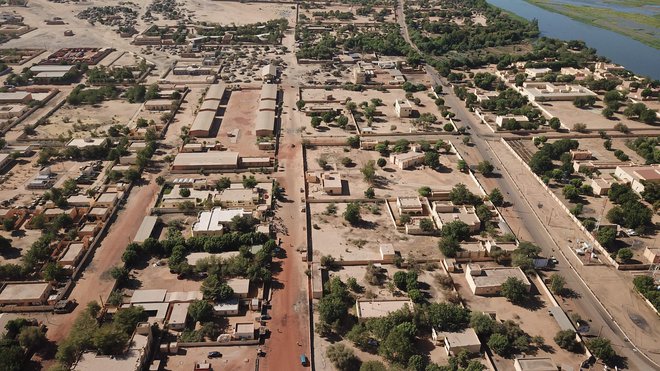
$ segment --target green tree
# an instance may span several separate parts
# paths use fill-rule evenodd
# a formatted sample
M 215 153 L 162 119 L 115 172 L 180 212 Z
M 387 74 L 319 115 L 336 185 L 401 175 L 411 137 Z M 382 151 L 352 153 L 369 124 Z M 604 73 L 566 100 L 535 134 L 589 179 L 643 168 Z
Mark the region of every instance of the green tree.
M 362 220 L 360 210 L 360 205 L 357 203 L 353 202 L 348 204 L 344 213 L 343 214 L 344 219 L 352 225 L 356 225 Z
M 496 206 L 502 206 L 504 202 L 504 200 L 503 196 L 501 192 L 498 188 L 494 188 L 489 195 L 489 200 Z
M 461 251 L 460 244 L 455 238 L 451 237 L 442 237 L 438 242 L 438 246 L 440 250 L 445 257 L 451 258 L 456 256 L 457 252 Z
M 485 176 L 489 176 L 493 174 L 494 168 L 494 166 L 488 161 L 483 161 L 478 164 L 477 169 L 477 170 Z
M 511 347 L 508 339 L 506 336 L 499 333 L 494 333 L 489 339 L 487 343 L 488 347 L 494 352 L 499 355 L 506 356 L 509 352 Z
M 123 331 L 119 328 L 112 325 L 104 325 L 93 334 L 93 343 L 100 353 L 105 355 L 120 354 L 124 349 L 130 338 L 129 334 Z
M 457 163 L 457 170 L 461 171 L 462 172 L 467 172 L 468 168 L 467 163 L 463 160 L 459 160 Z
M 427 186 L 422 186 L 424 187 L 420 187 L 418 190 L 419 195 L 423 197 L 427 197 L 431 195 L 432 191 L 432 189 L 431 188 Z
M 387 165 L 387 160 L 385 158 L 380 157 L 377 161 L 377 165 L 382 168 Z
M 190 189 L 186 188 L 180 188 L 179 190 L 179 194 L 180 196 L 185 198 L 190 196 L 191 192 Z
M 375 163 L 373 160 L 370 160 L 362 167 L 361 172 L 366 183 L 372 184 L 375 179 L 376 174 Z
M 612 347 L 611 343 L 608 339 L 597 337 L 587 342 L 587 346 L 594 356 L 602 360 L 606 363 L 610 362 L 616 357 L 616 353 Z
M 573 352 L 579 352 L 581 349 L 581 345 L 577 340 L 575 331 L 571 330 L 561 330 L 556 333 L 553 339 L 558 346 L 563 349 Z
M 213 300 L 222 301 L 226 300 L 232 297 L 234 293 L 232 288 L 225 283 L 220 281 L 216 275 L 209 275 L 202 283 L 200 291 L 201 290 L 205 299 Z
M 46 336 L 42 330 L 37 326 L 24 326 L 20 331 L 17 338 L 19 344 L 29 350 L 37 349 L 47 342 Z
M 375 198 L 375 192 L 373 187 L 369 187 L 364 193 L 367 198 L 371 199 Z
M 188 314 L 194 322 L 205 322 L 211 319 L 213 315 L 213 307 L 208 301 L 204 300 L 195 300 L 189 305 L 188 310 Z
M 566 281 L 564 277 L 562 275 L 558 274 L 552 274 L 550 277 L 549 284 L 550 282 L 550 288 L 553 293 L 560 295 L 564 292 Z
M 528 298 L 529 292 L 523 281 L 515 277 L 510 277 L 501 285 L 501 292 L 502 296 L 506 297 L 509 301 L 515 304 L 519 304 Z
M 621 248 L 617 253 L 617 258 L 621 263 L 625 263 L 629 261 L 633 257 L 633 253 L 631 249 L 629 248 Z
M 379 348 L 379 353 L 385 357 L 389 361 L 403 364 L 407 364 L 407 362 L 414 353 L 415 350 L 413 345 L 416 331 L 415 326 L 409 322 L 405 322 L 398 325 L 391 330 L 385 339 L 381 344 Z
M 428 324 L 441 331 L 459 331 L 464 329 L 470 323 L 470 311 L 459 304 L 444 302 L 442 303 L 433 303 L 428 306 L 426 311 L 428 319 Z
M 419 220 L 419 226 L 422 231 L 426 232 L 430 232 L 434 230 L 435 228 L 435 226 L 432 220 L 427 218 L 426 218 Z
M 487 337 L 491 335 L 495 329 L 497 324 L 495 320 L 493 320 L 491 316 L 485 313 L 481 312 L 472 312 L 470 316 L 470 327 L 474 329 L 477 334 L 481 336 Z
M 372 361 L 367 361 L 362 363 L 359 369 L 359 371 L 387 371 L 387 367 L 383 363 L 379 361 L 371 360 Z
M 326 351 L 326 355 L 328 358 L 337 369 L 341 371 L 352 371 L 358 368 L 359 363 L 359 359 L 355 355 L 352 349 L 348 348 L 344 344 L 340 343 L 329 345 Z
M 604 246 L 611 246 L 614 242 L 616 239 L 616 229 L 614 228 L 606 227 L 603 227 L 599 228 L 597 233 L 596 238 L 599 243 Z
M 243 187 L 246 189 L 252 189 L 256 187 L 258 183 L 254 176 L 251 175 L 247 177 L 245 175 L 242 180 Z
M 471 232 L 470 228 L 467 224 L 460 220 L 455 220 L 445 224 L 442 228 L 441 233 L 443 237 L 446 237 L 460 242 L 469 239 Z

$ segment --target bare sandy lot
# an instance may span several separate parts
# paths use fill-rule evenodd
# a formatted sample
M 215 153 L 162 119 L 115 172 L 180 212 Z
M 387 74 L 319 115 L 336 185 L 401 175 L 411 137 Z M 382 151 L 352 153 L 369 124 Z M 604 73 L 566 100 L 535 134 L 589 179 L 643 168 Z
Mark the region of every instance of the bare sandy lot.
M 257 156 L 264 155 L 263 151 L 259 150 L 255 133 L 255 125 L 259 104 L 260 90 L 253 89 L 249 90 L 245 89 L 232 92 L 223 117 L 219 129 L 216 139 L 230 150 L 239 152 L 245 156 Z
M 341 89 L 334 89 L 330 91 L 323 89 L 303 89 L 301 98 L 311 107 L 316 105 L 329 106 L 336 108 L 343 108 L 345 102 L 349 99 L 357 104 L 364 102 L 368 103 L 373 99 L 379 99 L 383 102 L 378 108 L 372 124 L 369 128 L 366 119 L 358 123 L 363 131 L 370 131 L 374 133 L 407 133 L 421 130 L 421 127 L 416 128 L 412 119 L 424 113 L 433 113 L 438 119 L 437 124 L 431 126 L 429 130 L 440 131 L 445 122 L 440 117 L 439 112 L 432 99 L 428 95 L 428 91 L 414 93 L 412 97 L 420 99 L 420 105 L 413 104 L 413 115 L 410 119 L 397 117 L 394 107 L 396 99 L 405 100 L 406 93 L 400 89 L 391 89 L 386 91 L 372 90 L 372 89 L 361 92 L 350 91 Z M 319 131 L 312 129 L 310 125 L 306 130 L 309 135 Z M 358 112 L 362 111 L 358 107 Z M 307 118 L 310 122 L 312 118 Z
M 584 356 L 565 351 L 557 346 L 552 339 L 560 329 L 559 324 L 546 312 L 552 305 L 548 298 L 538 292 L 535 287 L 537 281 L 530 279 L 533 285 L 532 290 L 534 301 L 527 307 L 517 306 L 509 302 L 506 298 L 497 296 L 493 297 L 477 296 L 472 294 L 465 279 L 464 272 L 451 275 L 461 296 L 472 311 L 494 312 L 498 321 L 512 320 L 519 324 L 521 328 L 531 336 L 539 335 L 545 337 L 545 344 L 550 347 L 549 352 L 539 349 L 536 356 L 543 357 L 550 357 L 558 364 L 578 365 L 583 360 Z M 496 356 L 494 359 L 498 369 L 513 369 L 512 360 Z
M 214 1 L 198 0 L 192 0 L 187 2 L 187 7 L 195 20 L 202 22 L 217 23 L 225 25 L 231 24 L 242 25 L 282 18 L 287 19 L 291 25 L 294 23 L 296 13 L 294 4 L 277 4 L 259 3 L 249 4 L 237 2 Z
M 588 130 L 596 131 L 599 130 L 612 130 L 617 123 L 625 124 L 629 128 L 633 130 L 638 129 L 653 129 L 650 125 L 628 119 L 620 113 L 615 115 L 616 120 L 609 120 L 604 117 L 601 112 L 603 108 L 602 102 L 598 102 L 593 108 L 587 109 L 580 109 L 575 107 L 571 101 L 559 101 L 555 102 L 545 102 L 540 106 L 552 115 L 559 118 L 563 126 L 569 129 L 573 128 L 574 124 L 578 123 L 582 123 L 586 124 Z
M 387 243 L 393 244 L 395 251 L 399 251 L 402 257 L 406 258 L 411 254 L 420 259 L 438 259 L 441 255 L 437 247 L 437 238 L 421 236 L 410 236 L 396 231 L 384 204 L 376 206 L 372 203 L 362 205 L 361 217 L 365 222 L 358 227 L 352 227 L 341 217 L 348 204 L 336 203 L 337 210 L 336 215 L 328 215 L 324 214 L 329 203 L 311 203 L 310 207 L 312 218 L 312 240 L 314 261 L 318 261 L 321 256 L 329 255 L 338 260 L 381 260 L 379 249 L 380 244 Z
M 110 126 L 118 124 L 125 125 L 137 114 L 142 104 L 140 103 L 130 103 L 119 99 L 117 100 L 104 101 L 97 105 L 87 105 L 73 106 L 66 104 L 59 109 L 48 119 L 48 123 L 40 125 L 36 130 L 38 138 L 58 138 L 61 134 L 65 137 L 69 136 L 79 138 L 89 137 L 95 133 L 100 134 L 104 133 Z
M 373 186 L 377 198 L 386 198 L 410 196 L 416 196 L 420 187 L 428 186 L 434 189 L 450 189 L 460 183 L 464 183 L 473 193 L 480 194 L 478 187 L 469 175 L 456 170 L 458 157 L 452 154 L 440 154 L 440 161 L 443 166 L 443 171 L 439 172 L 422 166 L 418 169 L 401 170 L 390 162 L 383 168 L 376 167 L 376 180 Z M 343 195 L 355 198 L 364 198 L 364 192 L 370 185 L 364 181 L 360 170 L 371 160 L 375 161 L 382 156 L 376 151 L 367 151 L 351 149 L 347 152 L 341 147 L 322 146 L 307 150 L 307 160 L 309 172 L 318 172 L 322 170 L 318 162 L 319 157 L 327 160 L 328 164 L 336 164 L 339 172 L 348 183 L 347 192 Z M 310 184 L 310 197 L 326 199 L 336 197 L 323 194 L 320 184 Z M 342 165 L 341 160 L 345 157 L 352 159 L 354 166 L 347 167 Z
M 176 355 L 169 356 L 165 365 L 165 369 L 173 371 L 185 371 L 192 370 L 196 362 L 205 361 L 209 361 L 214 370 L 220 370 L 224 369 L 231 370 L 254 370 L 255 366 L 256 352 L 256 346 L 232 346 L 230 347 L 204 347 L 184 348 Z M 207 357 L 209 351 L 220 351 L 223 356 L 219 358 L 208 360 Z

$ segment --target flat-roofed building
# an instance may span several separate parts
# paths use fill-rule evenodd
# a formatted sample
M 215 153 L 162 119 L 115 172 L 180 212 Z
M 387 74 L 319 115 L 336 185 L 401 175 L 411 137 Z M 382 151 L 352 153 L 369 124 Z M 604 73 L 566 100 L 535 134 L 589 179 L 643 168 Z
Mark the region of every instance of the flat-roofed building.
M 4 153 L 0 153 L 0 171 L 12 161 L 10 154 Z
M 107 138 L 94 138 L 88 137 L 86 138 L 75 138 L 70 140 L 66 145 L 68 147 L 73 147 L 82 148 L 105 145 L 107 142 Z
M 78 236 L 83 237 L 87 236 L 89 237 L 93 237 L 98 233 L 101 228 L 100 224 L 99 224 L 95 222 L 87 222 L 89 223 L 84 223 L 82 227 L 78 230 Z
M 51 288 L 51 284 L 47 282 L 9 282 L 2 287 L 0 293 L 0 305 L 17 305 L 21 306 L 36 305 L 41 305 L 46 304 Z
M 227 227 L 233 218 L 237 216 L 242 217 L 242 216 L 251 215 L 251 212 L 247 212 L 243 209 L 223 209 L 220 207 L 215 207 L 210 211 L 203 211 L 198 214 L 198 219 L 191 227 L 193 236 L 199 236 L 203 235 L 210 236 L 218 236 L 223 234 L 225 227 Z
M 422 203 L 418 197 L 397 197 L 397 205 L 400 214 L 419 215 L 423 214 L 423 208 Z
M 276 111 L 277 106 L 277 102 L 272 100 L 260 100 L 259 105 L 258 111 Z
M 356 303 L 356 315 L 359 321 L 364 321 L 373 318 L 381 318 L 387 316 L 388 314 L 404 308 L 407 305 L 411 311 L 413 308 L 413 303 L 409 300 L 365 300 L 361 301 L 359 299 Z
M 156 216 L 145 216 L 142 221 L 137 233 L 133 239 L 133 242 L 141 244 L 147 239 L 151 237 L 156 226 L 160 219 Z
M 0 106 L 0 119 L 8 120 L 13 118 L 22 116 L 26 112 L 30 109 L 28 106 L 20 104 L 10 105 Z
M 475 233 L 479 231 L 481 224 L 480 220 L 477 215 L 474 206 L 468 205 L 461 205 L 457 206 L 450 202 L 448 203 L 433 201 L 431 209 L 431 214 L 439 229 L 441 229 L 446 224 L 455 221 L 461 221 L 468 225 L 472 233 Z
M 170 310 L 169 315 L 167 318 L 167 327 L 172 330 L 181 331 L 185 329 L 186 321 L 188 317 L 188 309 L 191 303 L 187 302 L 182 303 L 174 303 L 170 305 Z
M 612 182 L 608 180 L 601 178 L 596 178 L 591 180 L 591 185 L 593 192 L 594 195 L 602 196 L 603 195 L 607 195 L 612 185 Z
M 528 292 L 531 290 L 531 284 L 529 280 L 522 270 L 518 267 L 509 268 L 505 267 L 491 268 L 484 268 L 475 264 L 468 264 L 465 273 L 466 279 L 473 294 L 478 295 L 499 295 L 503 283 L 510 278 L 515 278 L 521 280 Z
M 585 87 L 578 85 L 568 85 L 558 86 L 552 83 L 542 82 L 528 82 L 523 84 L 521 91 L 523 95 L 528 97 L 532 101 L 540 102 L 551 101 L 571 101 L 580 97 L 595 97 L 598 95 Z
M 254 189 L 236 188 L 228 188 L 214 196 L 213 201 L 220 206 L 226 208 L 242 208 L 251 211 L 255 209 L 259 203 L 260 196 L 258 190 Z
M 222 316 L 234 316 L 239 315 L 240 311 L 240 306 L 239 299 L 235 298 L 230 298 L 230 299 L 220 302 L 213 304 L 213 311 L 215 315 Z
M 407 99 L 403 100 L 397 99 L 395 102 L 395 111 L 398 117 L 402 118 L 406 118 L 411 116 L 413 111 L 412 104 Z
M 141 289 L 139 290 L 135 290 L 130 300 L 130 304 L 149 303 L 160 303 L 164 302 L 167 293 L 167 289 L 151 289 L 145 290 Z
M 653 183 L 655 184 L 660 183 L 660 165 L 647 165 L 645 166 L 631 166 L 629 167 L 617 166 L 614 175 L 619 179 L 631 185 L 631 187 L 636 193 L 643 193 L 645 188 L 644 183 Z
M 432 338 L 437 343 L 441 343 L 449 356 L 454 356 L 465 350 L 469 354 L 479 353 L 481 350 L 481 343 L 476 333 L 471 327 L 459 332 L 443 332 L 437 333 L 433 327 L 432 332 Z
M 342 179 L 341 174 L 334 172 L 324 172 L 321 177 L 321 184 L 324 192 L 329 195 L 339 195 L 343 194 L 343 190 Z
M 514 361 L 514 369 L 517 371 L 558 371 L 559 369 L 557 365 L 550 358 L 544 357 L 525 357 L 521 358 L 516 358 Z
M 150 323 L 139 323 L 129 342 L 128 349 L 122 355 L 100 355 L 92 351 L 84 352 L 78 360 L 71 368 L 72 371 L 97 371 L 106 370 L 129 371 L 137 371 L 142 370 L 149 357 L 153 340 L 153 335 Z
M 25 104 L 29 103 L 32 99 L 32 93 L 25 91 L 15 91 L 13 92 L 0 92 L 0 103 L 21 103 Z
M 95 206 L 104 207 L 113 207 L 117 202 L 119 198 L 119 194 L 115 192 L 104 192 L 97 198 L 94 204 Z
M 239 158 L 239 154 L 236 152 L 222 151 L 206 151 L 208 152 L 188 153 L 180 153 L 176 156 L 172 165 L 172 172 L 177 172 L 181 173 L 186 172 L 198 172 L 202 170 L 209 171 L 234 169 L 238 168 Z
M 381 255 L 381 259 L 386 263 L 392 263 L 396 257 L 397 255 L 395 250 L 392 244 L 380 244 L 379 246 L 379 250 Z
M 86 215 L 87 215 L 88 219 L 93 220 L 95 220 L 106 221 L 110 214 L 111 209 L 108 207 L 102 207 L 98 206 L 100 207 L 94 207 L 90 209 Z
M 517 123 L 528 123 L 530 119 L 526 116 L 522 115 L 506 115 L 502 116 L 498 115 L 496 118 L 495 122 L 498 127 L 502 127 L 506 124 L 512 121 L 513 121 Z
M 248 323 L 236 323 L 234 327 L 234 331 L 233 338 L 239 340 L 255 340 L 255 326 L 253 322 Z
M 424 163 L 424 157 L 425 159 L 424 153 L 408 152 L 409 153 L 395 154 L 390 154 L 390 162 L 398 167 L 403 170 L 413 167 L 418 166 Z
M 248 297 L 250 290 L 250 280 L 241 278 L 228 279 L 226 283 L 229 287 L 231 287 L 234 292 L 234 296 L 240 299 L 243 299 Z
M 524 71 L 528 78 L 534 78 L 541 77 L 553 71 L 549 68 L 525 68 Z
M 215 119 L 218 110 L 221 102 L 224 98 L 226 91 L 226 85 L 222 83 L 211 85 L 207 91 L 198 113 L 193 122 L 189 131 L 189 135 L 196 137 L 207 137 L 210 135 Z
M 169 303 L 186 302 L 192 302 L 198 300 L 203 300 L 203 295 L 201 291 L 178 291 L 172 292 L 168 291 L 165 297 L 164 301 Z
M 312 279 L 312 295 L 314 299 L 318 299 L 322 298 L 323 294 L 324 278 L 325 274 L 324 269 L 320 264 L 314 263 L 311 271 Z
M 67 204 L 71 206 L 78 207 L 91 207 L 93 204 L 94 200 L 91 198 L 85 195 L 73 195 L 67 198 Z
M 77 218 L 77 212 L 76 208 L 72 208 L 64 209 L 55 207 L 57 208 L 50 208 L 46 209 L 42 212 L 45 222 L 49 222 L 62 215 L 66 215 L 73 219 Z
M 58 263 L 61 267 L 68 269 L 72 269 L 77 266 L 77 265 L 85 250 L 85 244 L 82 242 L 71 242 L 64 251 L 59 258 Z
M 151 111 L 170 111 L 176 107 L 174 100 L 162 99 L 152 99 L 144 102 L 144 109 Z
M 572 160 L 590 160 L 592 157 L 592 152 L 588 150 L 582 149 L 574 149 L 576 150 L 571 149 L 569 152 Z

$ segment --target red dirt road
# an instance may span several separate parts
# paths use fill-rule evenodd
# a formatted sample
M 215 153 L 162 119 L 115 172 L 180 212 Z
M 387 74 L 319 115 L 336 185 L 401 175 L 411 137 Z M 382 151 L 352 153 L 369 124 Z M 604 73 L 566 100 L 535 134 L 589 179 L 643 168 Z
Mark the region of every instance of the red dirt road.
M 94 253 L 92 259 L 73 289 L 70 298 L 76 300 L 79 304 L 72 313 L 61 315 L 55 315 L 49 318 L 47 336 L 50 340 L 58 342 L 67 336 L 75 318 L 85 307 L 88 302 L 106 300 L 114 285 L 114 281 L 106 272 L 112 267 L 121 263 L 121 257 L 127 245 L 136 234 L 143 218 L 147 213 L 154 199 L 157 195 L 159 188 L 155 182 L 149 179 L 149 184 L 133 188 L 129 196 L 124 209 L 118 212 L 118 217 L 110 227 L 108 233 Z

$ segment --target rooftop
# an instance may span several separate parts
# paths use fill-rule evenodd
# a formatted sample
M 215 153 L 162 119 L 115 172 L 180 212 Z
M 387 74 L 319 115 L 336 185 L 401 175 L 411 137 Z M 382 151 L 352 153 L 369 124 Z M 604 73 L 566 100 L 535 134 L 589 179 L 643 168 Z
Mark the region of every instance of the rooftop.
M 407 305 L 412 311 L 413 305 L 410 300 L 372 300 L 368 301 L 356 301 L 357 317 L 360 318 L 378 318 L 386 316 L 390 313 L 401 309 Z
M 185 325 L 186 320 L 188 315 L 188 309 L 191 304 L 187 302 L 185 303 L 176 303 L 172 304 L 172 308 L 169 315 L 168 320 L 169 325 Z
M 499 287 L 510 277 L 514 277 L 519 279 L 528 285 L 532 285 L 522 270 L 518 267 L 511 268 L 503 267 L 496 268 L 480 268 L 481 272 L 481 275 L 471 275 L 476 287 Z M 471 263 L 468 267 L 472 266 Z M 465 273 L 469 275 L 469 272 Z
M 458 347 L 474 345 L 482 345 L 475 331 L 471 328 L 468 328 L 460 332 L 444 332 L 439 335 L 445 338 L 447 343 L 451 347 Z
M 135 290 L 130 300 L 130 304 L 141 303 L 153 303 L 164 302 L 167 291 L 166 289 L 152 289 L 150 290 Z
M 200 167 L 211 166 L 211 167 L 215 166 L 238 167 L 238 152 L 220 151 L 207 151 L 209 152 L 189 153 L 180 153 L 174 158 L 173 167 L 185 166 L 195 166 Z
M 74 138 L 69 141 L 66 146 L 70 147 L 74 147 L 83 148 L 91 146 L 99 146 L 103 144 L 106 140 L 106 138 Z
M 222 223 L 228 223 L 236 216 L 242 216 L 252 214 L 249 212 L 245 212 L 244 209 L 223 209 L 220 207 L 215 207 L 210 211 L 203 211 L 199 213 L 197 222 L 194 223 L 192 227 L 193 231 L 221 231 L 223 228 Z
M 45 293 L 50 290 L 50 284 L 47 282 L 19 282 L 13 283 L 9 282 L 0 293 L 0 302 L 5 301 L 36 301 L 42 298 Z
M 234 293 L 238 295 L 243 294 L 245 295 L 249 293 L 250 281 L 249 279 L 240 279 L 236 278 L 234 279 L 230 279 L 226 282 L 228 286 L 229 286 L 233 289 Z
M 143 219 L 138 231 L 134 237 L 133 242 L 139 243 L 143 242 L 150 237 L 156 224 L 158 221 L 158 216 L 145 216 Z
M 523 371 L 557 371 L 558 369 L 557 365 L 549 358 L 541 357 L 527 357 L 523 358 L 518 358 L 514 360 L 514 364 L 516 365 L 518 370 Z
M 422 204 L 418 197 L 398 197 L 397 200 L 403 209 L 404 208 L 421 208 Z

